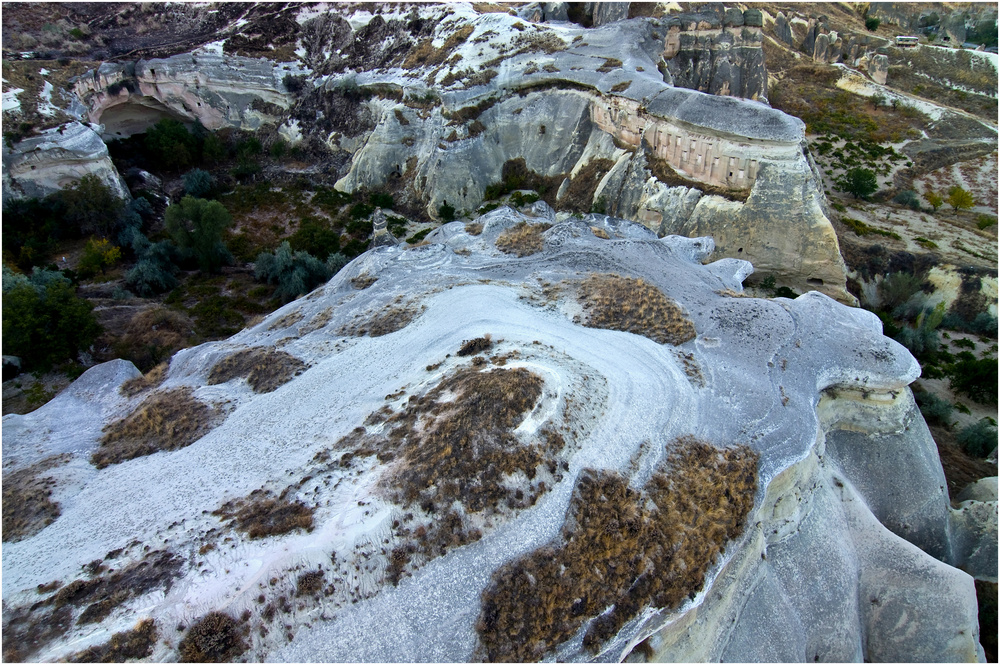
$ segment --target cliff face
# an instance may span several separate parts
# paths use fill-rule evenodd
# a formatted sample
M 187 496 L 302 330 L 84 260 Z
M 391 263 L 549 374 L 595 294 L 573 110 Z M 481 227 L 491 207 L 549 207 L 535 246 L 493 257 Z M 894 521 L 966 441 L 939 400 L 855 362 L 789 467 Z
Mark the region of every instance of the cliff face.
M 663 57 L 674 85 L 717 95 L 728 95 L 756 100 L 766 98 L 767 76 L 761 44 L 762 34 L 762 13 L 758 10 L 725 9 L 722 4 L 705 6 L 701 13 L 688 15 L 671 15 L 665 19 L 663 24 L 666 29 Z
M 645 654 L 668 660 L 974 660 L 980 656 L 973 577 L 988 573 L 989 539 L 996 540 L 996 501 L 974 500 L 952 511 L 936 450 L 907 387 L 920 368 L 903 347 L 882 336 L 879 319 L 814 292 L 793 300 L 738 297 L 751 264 L 731 258 L 710 262 L 711 238 L 658 237 L 639 224 L 601 215 L 572 218 L 537 202 L 526 215 L 502 207 L 474 221 L 443 225 L 412 250 L 389 244 L 361 255 L 324 286 L 231 338 L 176 353 L 160 385 L 138 382 L 136 368 L 121 360 L 92 368 L 67 391 L 31 415 L 4 417 L 4 472 L 45 482 L 57 515 L 18 542 L 4 543 L 3 595 L 13 620 L 4 641 L 7 655 L 46 661 L 69 657 L 148 617 L 162 631 L 147 656 L 163 662 L 190 655 L 204 616 L 219 610 L 250 629 L 209 632 L 231 657 L 279 661 L 622 660 L 642 641 Z M 155 436 L 129 448 L 134 426 L 173 404 L 184 405 L 185 440 L 158 450 Z M 54 612 L 56 602 L 65 630 L 31 638 L 26 629 Z M 93 589 L 117 589 L 123 578 L 140 580 L 104 602 Z

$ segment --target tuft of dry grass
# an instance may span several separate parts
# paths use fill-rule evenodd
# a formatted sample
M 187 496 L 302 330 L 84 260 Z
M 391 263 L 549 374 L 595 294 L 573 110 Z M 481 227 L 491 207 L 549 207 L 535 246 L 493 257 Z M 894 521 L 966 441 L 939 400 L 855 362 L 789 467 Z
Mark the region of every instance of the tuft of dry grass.
M 482 223 L 476 222 L 471 222 L 466 224 L 464 228 L 465 232 L 470 235 L 477 236 L 481 235 L 484 227 Z
M 496 245 L 498 249 L 505 253 L 522 257 L 541 252 L 544 246 L 543 232 L 550 228 L 551 224 L 532 224 L 522 221 L 516 225 L 503 231 L 496 240 Z
M 179 645 L 180 662 L 193 662 L 197 663 L 214 662 L 231 662 L 243 654 L 248 648 L 243 631 L 237 621 L 225 612 L 211 612 L 200 619 L 191 627 Z
M 43 476 L 44 472 L 69 460 L 70 456 L 66 454 L 47 458 L 29 467 L 3 475 L 2 485 L 2 542 L 17 542 L 35 535 L 58 518 L 61 512 L 59 504 L 51 501 L 52 488 L 55 484 L 54 480 Z
M 225 521 L 233 521 L 236 529 L 243 532 L 251 539 L 258 539 L 287 533 L 297 529 L 311 531 L 313 527 L 313 509 L 299 501 L 293 501 L 288 498 L 294 488 L 289 486 L 277 498 L 271 491 L 255 490 L 247 497 L 228 502 L 212 513 Z
M 614 93 L 618 93 L 626 91 L 630 87 L 632 82 L 631 80 L 627 80 L 619 83 L 611 87 L 610 92 Z
M 685 187 L 698 189 L 706 195 L 716 195 L 734 201 L 745 203 L 749 197 L 751 188 L 739 189 L 729 188 L 713 185 L 690 179 L 678 173 L 666 160 L 648 154 L 646 155 L 649 171 L 657 180 L 671 187 Z
M 362 275 L 349 280 L 354 288 L 359 290 L 363 290 L 368 288 L 378 281 L 378 277 L 370 275 Z
M 309 323 L 301 327 L 300 332 L 303 335 L 316 331 L 324 327 L 332 320 L 333 314 L 333 307 L 327 307 L 312 318 Z
M 270 331 L 287 328 L 301 321 L 305 317 L 300 310 L 296 310 L 283 316 L 273 323 L 268 329 Z
M 473 355 L 489 351 L 493 345 L 492 336 L 488 333 L 481 337 L 464 341 L 460 349 L 457 353 L 458 356 L 464 356 Z
M 308 366 L 302 361 L 283 351 L 257 347 L 237 352 L 216 363 L 209 372 L 208 385 L 224 383 L 236 378 L 245 378 L 255 393 L 267 393 L 275 390 L 303 372 Z
M 386 335 L 402 329 L 411 323 L 422 310 L 417 308 L 413 302 L 403 302 L 401 295 L 391 304 L 383 309 L 377 310 L 365 317 L 360 315 L 353 321 L 341 327 L 338 334 L 357 337 L 364 336 L 377 337 Z
M 595 226 L 591 226 L 590 229 L 594 236 L 598 237 L 598 238 L 607 240 L 611 238 L 605 229 Z
M 194 397 L 191 387 L 185 387 L 164 392 L 154 393 L 143 401 L 131 414 L 106 426 L 99 448 L 92 454 L 91 461 L 98 469 L 161 451 L 179 450 L 193 443 L 219 424 L 221 419 L 216 411 Z
M 595 651 L 647 606 L 673 609 L 702 587 L 707 572 L 729 540 L 739 537 L 752 507 L 757 485 L 757 454 L 745 446 L 721 450 L 689 437 L 675 441 L 673 452 L 642 489 L 632 489 L 625 478 L 614 472 L 586 470 L 580 475 L 559 537 L 553 542 L 497 570 L 482 597 L 481 613 L 476 627 L 488 662 L 536 662 L 576 632 L 588 618 L 597 616 L 584 638 L 584 646 Z
M 141 311 L 131 318 L 121 337 L 112 342 L 116 356 L 132 361 L 141 371 L 148 371 L 162 361 L 169 358 L 174 352 L 191 344 L 195 325 L 189 316 L 163 306 L 155 306 Z
M 158 635 L 158 631 L 154 619 L 147 618 L 139 621 L 132 630 L 115 633 L 108 642 L 71 654 L 65 659 L 69 662 L 78 663 L 127 662 L 131 660 L 137 660 L 150 656 Z
M 120 387 L 119 392 L 126 397 L 133 397 L 147 390 L 160 386 L 166 378 L 169 366 L 169 362 L 162 362 L 154 367 L 143 375 L 126 380 Z
M 591 274 L 579 285 L 578 298 L 586 313 L 582 325 L 595 328 L 619 330 L 645 336 L 661 344 L 679 345 L 694 338 L 696 333 L 693 323 L 685 317 L 680 307 L 666 296 L 656 287 L 638 278 L 630 278 L 612 274 Z
M 448 58 L 454 48 L 466 41 L 474 30 L 474 26 L 468 25 L 457 30 L 448 37 L 441 48 L 435 48 L 431 39 L 426 39 L 417 44 L 409 53 L 402 63 L 402 67 L 407 70 L 422 67 L 435 66 L 444 63 Z
M 303 573 L 297 577 L 296 592 L 296 596 L 306 596 L 313 595 L 322 590 L 325 580 L 325 574 L 320 570 L 316 570 Z

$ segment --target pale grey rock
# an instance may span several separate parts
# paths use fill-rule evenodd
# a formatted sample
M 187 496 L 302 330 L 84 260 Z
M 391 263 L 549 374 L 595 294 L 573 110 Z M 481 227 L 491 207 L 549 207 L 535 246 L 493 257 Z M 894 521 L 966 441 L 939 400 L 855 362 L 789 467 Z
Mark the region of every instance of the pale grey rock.
M 978 579 L 996 583 L 998 579 L 998 503 L 995 498 L 989 501 L 975 500 L 965 500 L 952 510 L 951 520 L 953 557 L 952 564 Z
M 645 608 L 595 654 L 582 650 L 580 634 L 549 652 L 560 660 L 621 660 L 646 637 L 661 660 L 970 660 L 979 654 L 973 579 L 896 536 L 875 516 L 907 513 L 887 504 L 871 477 L 884 477 L 887 496 L 908 479 L 926 477 L 925 441 L 896 461 L 894 478 L 882 457 L 870 468 L 847 462 L 841 430 L 871 436 L 850 441 L 852 452 L 897 450 L 919 419 L 907 387 L 920 368 L 905 349 L 882 335 L 879 319 L 814 292 L 792 300 L 724 297 L 718 291 L 735 288 L 751 268 L 738 259 L 709 263 L 711 238 L 658 237 L 642 225 L 599 214 L 559 223 L 544 232 L 545 249 L 522 259 L 505 255 L 494 246 L 499 233 L 515 224 L 551 218 L 548 208 L 535 205 L 532 218 L 504 206 L 480 218 L 482 234 L 471 237 L 461 223 L 443 225 L 420 248 L 380 247 L 360 255 L 325 285 L 231 338 L 183 350 L 173 357 L 163 389 L 191 385 L 200 399 L 226 405 L 227 420 L 187 448 L 142 457 L 98 471 L 86 464 L 103 426 L 136 404 L 117 393 L 122 381 L 139 373 L 125 361 L 93 367 L 71 388 L 34 414 L 4 418 L 5 463 L 16 469 L 53 452 L 69 452 L 72 483 L 57 488 L 64 515 L 31 538 L 4 546 L 2 588 L 8 608 L 38 601 L 37 585 L 53 579 L 72 579 L 82 565 L 129 541 L 193 553 L 211 528 L 234 539 L 184 571 L 168 592 L 130 602 L 99 624 L 102 635 L 134 625 L 136 612 L 172 627 L 218 608 L 265 623 L 257 597 L 294 593 L 297 572 L 333 560 L 354 562 L 355 546 L 375 545 L 367 565 L 324 597 L 325 615 L 307 600 L 280 619 L 290 627 L 256 638 L 246 658 L 265 661 L 464 661 L 476 655 L 481 594 L 497 567 L 548 542 L 560 532 L 576 479 L 587 468 L 616 470 L 643 484 L 656 459 L 634 463 L 684 433 L 722 444 L 745 441 L 760 453 L 759 488 L 744 536 L 729 544 L 701 589 L 674 611 Z M 504 348 L 519 351 L 507 365 L 528 367 L 545 378 L 545 407 L 537 410 L 538 427 L 573 404 L 577 443 L 563 478 L 534 506 L 486 528 L 482 539 L 424 563 L 395 587 L 384 581 L 385 556 L 379 553 L 398 509 L 376 492 L 384 468 L 373 462 L 360 477 L 335 465 L 330 483 L 305 480 L 294 496 L 317 506 L 314 531 L 250 541 L 222 526 L 210 510 L 263 486 L 283 487 L 304 477 L 318 452 L 330 449 L 403 385 L 415 395 L 466 361 L 453 356 L 463 341 L 488 333 Z M 574 280 L 591 271 L 640 276 L 676 301 L 695 326 L 697 337 L 675 348 L 629 333 L 583 327 L 573 322 L 573 302 L 531 300 L 540 281 Z M 312 366 L 272 393 L 254 394 L 243 381 L 204 385 L 214 363 L 236 349 L 275 345 Z M 389 306 L 400 296 L 421 309 L 409 326 L 380 337 L 349 337 L 341 329 L 357 317 Z M 80 649 L 94 629 L 74 627 L 39 656 L 52 661 Z M 691 382 L 676 353 L 696 361 L 703 381 Z M 158 641 L 151 659 L 176 659 L 175 648 Z M 939 493 L 924 507 L 932 516 L 948 498 Z M 362 275 L 378 279 L 361 292 L 351 282 Z
M 869 75 L 875 83 L 882 85 L 886 83 L 889 67 L 889 60 L 887 55 L 876 54 L 869 60 L 868 69 Z
M 599 27 L 619 21 L 623 20 L 628 18 L 629 8 L 630 2 L 594 2 L 593 23 L 594 27 Z
M 813 60 L 825 64 L 830 58 L 830 37 L 826 34 L 819 34 L 816 38 L 813 51 Z
M 967 38 L 966 20 L 964 14 L 960 12 L 954 12 L 946 18 L 942 19 L 940 29 L 949 39 L 952 44 L 963 44 Z
M 969 501 L 994 502 L 998 501 L 998 479 L 995 475 L 994 477 L 983 478 L 969 484 L 954 498 L 959 502 Z
M 568 5 L 564 2 L 547 2 L 542 4 L 545 21 L 554 22 L 564 22 L 569 20 L 568 15 Z
M 116 195 L 123 198 L 129 198 L 128 189 L 110 159 L 106 145 L 95 130 L 78 122 L 71 122 L 22 140 L 10 147 L 3 145 L 3 201 L 18 198 L 42 198 L 74 183 L 85 175 L 94 175 Z

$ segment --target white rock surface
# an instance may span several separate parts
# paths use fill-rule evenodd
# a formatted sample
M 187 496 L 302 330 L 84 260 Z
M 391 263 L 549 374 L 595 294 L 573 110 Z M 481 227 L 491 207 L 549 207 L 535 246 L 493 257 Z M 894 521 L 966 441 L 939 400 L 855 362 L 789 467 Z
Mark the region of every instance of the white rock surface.
M 116 387 L 136 372 L 121 361 L 91 369 L 74 387 L 33 414 L 3 418 L 5 474 L 64 451 L 73 458 L 54 472 L 62 515 L 30 539 L 4 545 L 2 584 L 5 608 L 36 603 L 39 583 L 81 578 L 80 566 L 124 546 L 116 567 L 141 558 L 143 547 L 170 549 L 186 562 L 173 586 L 129 600 L 100 623 L 77 626 L 35 656 L 49 661 L 103 641 L 148 615 L 165 628 L 151 659 L 172 660 L 181 635 L 171 629 L 216 609 L 250 617 L 250 661 L 463 661 L 476 653 L 480 597 L 498 566 L 545 544 L 558 534 L 577 479 L 584 469 L 618 470 L 640 487 L 672 440 L 690 434 L 720 446 L 745 443 L 759 453 L 759 489 L 743 536 L 728 545 L 701 589 L 674 612 L 645 608 L 596 654 L 580 648 L 581 633 L 550 652 L 548 658 L 618 660 L 645 638 L 661 660 L 973 660 L 980 656 L 973 577 L 948 564 L 959 549 L 967 561 L 987 557 L 988 518 L 950 518 L 937 454 L 907 388 L 920 369 L 903 347 L 882 336 L 879 320 L 813 291 L 794 300 L 723 297 L 718 291 L 739 289 L 751 266 L 732 259 L 701 265 L 714 246 L 710 239 L 663 238 L 635 223 L 598 215 L 557 224 L 544 233 L 545 251 L 519 259 L 504 255 L 493 245 L 499 233 L 519 222 L 553 218 L 548 206 L 538 206 L 531 219 L 503 207 L 481 218 L 482 234 L 469 236 L 461 222 L 445 225 L 427 237 L 433 244 L 413 249 L 382 247 L 357 258 L 324 286 L 229 339 L 181 351 L 173 358 L 162 390 L 189 385 L 201 400 L 223 404 L 226 421 L 187 448 L 141 457 L 97 471 L 87 461 L 103 426 L 140 401 L 120 398 Z M 576 433 L 566 472 L 535 505 L 485 527 L 482 539 L 430 560 L 394 587 L 385 582 L 386 558 L 378 549 L 397 541 L 391 523 L 403 513 L 379 487 L 384 468 L 372 457 L 356 468 L 317 469 L 316 453 L 337 451 L 336 442 L 378 409 L 422 393 L 469 360 L 455 355 L 463 341 L 492 333 L 495 353 L 518 351 L 505 367 L 526 367 L 544 379 L 543 398 L 517 430 L 524 436 L 564 417 Z M 680 304 L 698 336 L 676 347 L 626 332 L 583 327 L 572 320 L 582 310 L 571 297 L 547 298 L 544 285 L 579 279 L 592 271 L 640 276 Z M 263 486 L 277 490 L 298 483 L 292 495 L 314 507 L 314 530 L 249 541 L 210 512 Z M 310 364 L 307 371 L 270 394 L 254 394 L 242 379 L 206 386 L 207 374 L 219 359 L 247 346 L 274 346 Z M 410 302 L 420 312 L 407 327 L 380 337 L 349 337 L 341 328 L 397 302 Z M 294 598 L 298 572 L 320 566 L 337 588 L 320 599 Z M 289 612 L 267 620 L 258 596 L 270 603 L 282 595 L 293 600 Z M 359 291 L 350 280 L 377 276 L 373 285 Z M 701 378 L 687 374 L 682 354 L 689 354 Z

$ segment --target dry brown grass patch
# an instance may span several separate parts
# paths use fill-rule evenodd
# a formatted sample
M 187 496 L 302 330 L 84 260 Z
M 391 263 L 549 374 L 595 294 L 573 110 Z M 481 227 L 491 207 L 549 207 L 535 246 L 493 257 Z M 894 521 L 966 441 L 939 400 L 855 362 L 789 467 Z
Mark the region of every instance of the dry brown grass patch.
M 290 486 L 278 496 L 267 490 L 255 490 L 247 497 L 228 502 L 212 513 L 226 521 L 232 521 L 236 529 L 243 532 L 251 539 L 256 539 L 288 533 L 296 529 L 311 531 L 313 527 L 313 509 L 299 501 L 292 501 L 289 497 L 294 488 Z
M 91 461 L 99 470 L 104 467 L 161 451 L 169 451 L 181 449 L 193 443 L 219 424 L 220 418 L 216 411 L 194 397 L 191 387 L 184 387 L 165 392 L 155 393 L 144 400 L 131 414 L 106 426 L 99 448 L 92 454 Z
M 363 290 L 368 288 L 378 281 L 378 277 L 370 275 L 362 275 L 349 280 L 354 288 L 359 290 Z
M 666 160 L 647 154 L 647 162 L 651 173 L 657 180 L 671 187 L 681 186 L 700 190 L 706 195 L 716 195 L 731 200 L 745 203 L 751 192 L 751 188 L 741 189 L 729 188 L 708 184 L 690 179 L 678 173 Z
M 65 659 L 69 662 L 78 663 L 123 662 L 145 658 L 151 655 L 158 633 L 154 620 L 148 618 L 139 621 L 132 630 L 115 633 L 108 642 L 72 654 Z
M 245 638 L 245 631 L 236 620 L 226 613 L 216 611 L 211 612 L 200 619 L 191 627 L 179 645 L 180 662 L 231 662 L 243 654 L 248 648 Z
M 169 362 L 162 362 L 144 374 L 125 381 L 120 387 L 119 392 L 126 397 L 133 397 L 147 390 L 160 386 L 166 378 L 169 366 Z
M 694 338 L 696 333 L 693 323 L 685 317 L 680 307 L 657 288 L 641 279 L 624 277 L 613 274 L 592 274 L 579 285 L 578 298 L 586 313 L 582 323 L 588 327 L 619 330 L 645 336 L 661 344 L 679 345 Z
M 458 356 L 464 356 L 473 355 L 489 351 L 493 345 L 492 336 L 488 333 L 481 337 L 464 341 L 460 349 L 457 353 Z
M 470 235 L 477 236 L 481 235 L 484 227 L 482 223 L 476 222 L 471 222 L 466 224 L 464 228 L 465 232 Z
M 441 48 L 435 48 L 432 43 L 432 39 L 424 39 L 412 49 L 403 62 L 402 67 L 409 70 L 419 67 L 440 65 L 447 60 L 453 49 L 465 41 L 474 31 L 474 26 L 464 26 L 450 35 L 444 43 Z
M 188 346 L 193 336 L 194 323 L 187 315 L 162 306 L 157 306 L 143 310 L 134 316 L 127 325 L 121 337 L 114 342 L 114 350 L 117 356 L 132 361 L 141 371 L 146 372 L 181 348 Z
M 540 252 L 544 247 L 543 233 L 550 228 L 551 224 L 532 224 L 522 221 L 516 225 L 503 231 L 496 240 L 496 245 L 502 252 L 522 257 Z
M 296 596 L 307 596 L 316 594 L 322 590 L 325 580 L 325 574 L 320 570 L 316 570 L 303 573 L 297 577 L 296 592 Z
M 385 308 L 365 316 L 360 315 L 353 321 L 341 327 L 339 334 L 357 337 L 364 336 L 377 337 L 386 335 L 402 329 L 411 323 L 422 310 L 417 308 L 413 302 L 403 302 L 401 295 L 391 304 Z
M 607 240 L 611 238 L 605 229 L 594 226 L 591 226 L 590 229 L 594 236 Z
M 281 317 L 270 326 L 269 326 L 268 331 L 272 331 L 289 327 L 301 321 L 305 317 L 300 310 L 296 310 L 287 314 L 286 314 Z
M 60 505 L 51 500 L 52 488 L 55 484 L 54 480 L 44 476 L 44 472 L 66 462 L 71 458 L 68 454 L 50 457 L 24 469 L 3 475 L 2 500 L 2 542 L 16 542 L 31 537 L 53 522 L 60 514 Z
M 757 484 L 757 455 L 746 446 L 720 450 L 691 438 L 679 440 L 673 453 L 642 490 L 632 489 L 626 479 L 614 472 L 587 470 L 581 473 L 559 539 L 497 570 L 482 597 L 482 607 L 477 629 L 488 661 L 537 661 L 576 632 L 589 617 L 597 616 L 584 638 L 584 646 L 594 651 L 646 606 L 674 609 L 703 586 L 706 573 L 728 541 L 739 536 L 752 507 Z
M 245 378 L 255 393 L 267 393 L 275 390 L 303 372 L 307 367 L 306 363 L 283 351 L 257 347 L 237 352 L 216 363 L 211 369 L 208 379 L 209 386 L 224 383 L 236 378 Z
M 398 413 L 382 413 L 369 422 L 381 424 L 380 433 L 369 435 L 363 426 L 342 439 L 336 447 L 347 450 L 338 463 L 350 465 L 353 458 L 377 455 L 383 463 L 393 462 L 382 483 L 389 498 L 399 505 L 421 512 L 425 517 L 417 518 L 418 524 L 394 524 L 394 530 L 402 542 L 390 554 L 386 578 L 395 585 L 407 571 L 454 548 L 479 539 L 483 534 L 468 516 L 472 514 L 503 515 L 532 506 L 551 485 L 562 479 L 560 455 L 567 443 L 559 434 L 545 429 L 536 441 L 523 443 L 512 432 L 536 404 L 542 393 L 542 379 L 525 368 L 481 370 L 468 366 L 445 378 L 421 397 L 413 396 Z
M 327 307 L 311 319 L 310 322 L 301 328 L 301 334 L 305 335 L 325 327 L 332 319 L 333 313 L 333 307 Z

